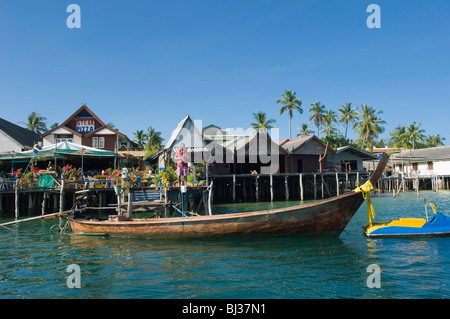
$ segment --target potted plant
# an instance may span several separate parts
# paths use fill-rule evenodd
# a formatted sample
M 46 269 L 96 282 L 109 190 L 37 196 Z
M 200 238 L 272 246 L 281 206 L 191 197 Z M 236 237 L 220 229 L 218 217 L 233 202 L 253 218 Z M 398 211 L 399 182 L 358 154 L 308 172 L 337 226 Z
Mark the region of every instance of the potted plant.
M 112 173 L 112 177 L 114 181 L 114 185 L 113 185 L 115 192 L 116 195 L 119 195 L 121 192 L 122 181 L 121 176 L 121 171 L 119 170 L 113 170 Z

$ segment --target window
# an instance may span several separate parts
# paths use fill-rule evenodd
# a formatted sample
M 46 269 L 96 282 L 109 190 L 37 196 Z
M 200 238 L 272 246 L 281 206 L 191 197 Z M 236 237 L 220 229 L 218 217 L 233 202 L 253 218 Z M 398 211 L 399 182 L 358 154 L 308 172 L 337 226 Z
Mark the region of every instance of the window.
M 429 170 L 433 170 L 433 162 L 427 162 L 428 171 Z
M 92 140 L 92 147 L 97 148 L 105 148 L 105 137 L 93 137 Z
M 69 142 L 73 142 L 73 135 L 60 134 L 56 134 L 54 137 L 55 139 L 55 143 L 58 143 L 66 141 Z

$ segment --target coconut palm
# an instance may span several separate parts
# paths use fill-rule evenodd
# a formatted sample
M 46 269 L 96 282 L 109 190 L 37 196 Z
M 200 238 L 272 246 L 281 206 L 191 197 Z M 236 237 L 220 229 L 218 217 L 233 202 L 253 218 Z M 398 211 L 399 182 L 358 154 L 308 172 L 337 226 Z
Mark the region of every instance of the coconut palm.
M 265 112 L 261 111 L 257 113 L 253 113 L 253 116 L 257 122 L 249 123 L 255 131 L 262 132 L 264 132 L 272 128 L 277 127 L 277 125 L 273 124 L 273 123 L 277 122 L 273 119 L 267 119 L 266 116 Z
M 316 125 L 318 137 L 319 137 L 320 133 L 320 126 L 323 122 L 323 118 L 325 111 L 325 106 L 320 104 L 320 102 L 316 102 L 312 104 L 311 103 L 309 111 L 312 112 L 311 117 L 310 115 L 309 120 L 313 122 Z
M 134 140 L 138 145 L 138 147 L 143 148 L 144 148 L 144 144 L 146 143 L 147 136 L 144 132 L 144 130 L 137 130 L 134 134 Z
M 353 124 L 358 118 L 358 112 L 357 112 L 355 107 L 351 107 L 351 103 L 345 103 L 342 107 L 338 109 L 339 117 L 339 123 L 345 125 L 345 133 L 344 137 L 346 140 L 347 136 L 347 133 L 349 124 Z
M 147 141 L 145 147 L 147 151 L 152 150 L 160 150 L 161 148 L 161 144 L 164 139 L 161 136 L 161 132 L 156 131 L 153 127 L 149 127 L 146 134 L 147 138 Z
M 412 146 L 413 150 L 417 147 L 419 142 L 423 142 L 425 139 L 425 135 L 422 133 L 426 132 L 422 129 L 420 129 L 420 128 L 421 123 L 417 124 L 414 121 L 412 125 L 411 123 L 406 129 L 406 132 L 404 133 L 404 137 L 408 139 L 408 140 Z
M 323 123 L 325 127 L 323 131 L 326 137 L 327 136 L 337 133 L 337 130 L 334 123 L 338 122 L 337 121 L 336 118 L 336 114 L 334 111 L 330 110 L 328 110 L 323 116 Z
M 406 131 L 406 127 L 401 125 L 400 125 L 395 128 L 395 130 L 390 134 L 389 143 L 395 148 L 411 148 L 411 146 L 408 140 L 405 135 Z
M 304 111 L 300 108 L 302 103 L 300 99 L 296 98 L 296 93 L 288 90 L 284 90 L 286 91 L 280 95 L 283 97 L 278 99 L 277 98 L 276 103 L 280 103 L 283 105 L 280 109 L 279 114 L 281 115 L 286 111 L 288 112 L 289 124 L 289 139 L 291 139 L 291 120 L 293 113 L 294 110 L 299 112 L 301 115 Z
M 43 122 L 47 120 L 47 119 L 35 111 L 34 111 L 29 114 L 26 125 L 26 128 L 29 130 L 34 132 L 38 134 L 41 134 L 47 131 L 47 128 L 45 123 Z
M 383 112 L 380 110 L 375 110 L 372 106 L 368 106 L 364 103 L 361 107 L 361 111 L 359 114 L 360 119 L 353 124 L 353 128 L 358 131 L 357 132 L 358 137 L 362 140 L 361 148 L 367 147 L 366 143 L 370 142 L 371 147 L 372 146 L 375 138 L 385 130 L 381 125 L 387 123 L 380 119 L 377 115 Z
M 431 147 L 444 146 L 444 145 L 443 141 L 447 139 L 445 137 L 441 137 L 440 134 L 436 134 L 438 135 L 431 135 L 426 138 L 426 141 L 427 147 Z
M 113 122 L 108 122 L 107 124 L 107 128 L 108 127 L 112 129 L 118 130 L 115 125 L 116 124 L 111 123 Z
M 315 132 L 311 130 L 310 126 L 306 123 L 302 123 L 300 128 L 298 129 L 299 133 L 298 132 L 297 137 L 304 137 L 310 135 L 314 133 Z

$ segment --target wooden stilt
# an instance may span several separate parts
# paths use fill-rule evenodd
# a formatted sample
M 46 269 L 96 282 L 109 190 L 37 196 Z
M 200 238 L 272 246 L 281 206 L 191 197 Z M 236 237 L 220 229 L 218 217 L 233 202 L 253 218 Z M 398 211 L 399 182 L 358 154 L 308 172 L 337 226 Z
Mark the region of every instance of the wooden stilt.
M 315 172 L 313 176 L 314 176 L 313 182 L 314 190 L 314 199 L 318 198 L 317 197 L 317 184 L 316 186 L 317 178 Z
M 323 173 L 319 174 L 321 175 L 321 185 L 322 199 L 324 198 L 324 180 Z
M 18 219 L 19 215 L 19 194 L 18 189 L 19 191 L 19 185 L 20 179 L 16 179 L 15 188 L 15 218 Z
M 289 199 L 289 192 L 288 181 L 288 177 L 289 176 L 285 175 L 285 198 L 287 202 Z
M 233 174 L 233 178 L 232 183 L 233 183 L 232 188 L 232 193 L 233 191 L 232 195 L 233 201 L 234 203 L 236 199 L 236 176 L 237 175 Z
M 338 197 L 340 193 L 339 186 L 339 179 L 338 172 L 336 172 L 336 191 Z
M 259 176 L 256 176 L 255 181 L 255 187 L 256 189 L 255 188 L 256 201 L 259 201 Z
M 302 202 L 304 199 L 303 181 L 303 175 L 301 172 L 299 175 L 299 179 L 300 193 L 300 198 Z
M 126 218 L 127 220 L 131 220 L 132 216 L 132 194 L 130 190 L 128 193 L 128 200 L 127 211 Z
M 33 193 L 29 193 L 28 196 L 28 213 L 30 216 L 33 212 Z
M 270 174 L 270 187 L 271 201 L 275 200 L 274 199 L 273 184 L 273 176 L 274 175 Z

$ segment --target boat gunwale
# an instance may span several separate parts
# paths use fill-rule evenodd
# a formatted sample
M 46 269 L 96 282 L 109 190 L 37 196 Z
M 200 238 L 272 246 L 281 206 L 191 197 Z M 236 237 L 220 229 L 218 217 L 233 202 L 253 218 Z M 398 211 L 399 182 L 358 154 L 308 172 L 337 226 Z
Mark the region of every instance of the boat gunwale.
M 126 226 L 148 224 L 155 224 L 168 223 L 168 224 L 184 222 L 196 222 L 220 220 L 240 218 L 241 217 L 249 217 L 272 214 L 283 213 L 292 211 L 301 210 L 339 200 L 346 199 L 347 197 L 351 197 L 359 193 L 359 192 L 352 191 L 338 196 L 334 196 L 326 199 L 323 199 L 309 203 L 292 206 L 260 211 L 241 212 L 225 214 L 209 215 L 196 216 L 178 217 L 151 218 L 147 219 L 136 219 L 121 221 L 99 220 L 91 220 L 72 218 L 68 218 L 72 221 L 87 225 L 97 225 L 112 226 L 121 225 Z

